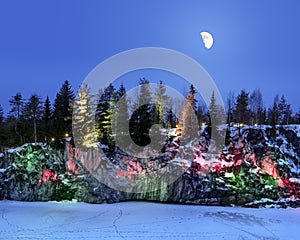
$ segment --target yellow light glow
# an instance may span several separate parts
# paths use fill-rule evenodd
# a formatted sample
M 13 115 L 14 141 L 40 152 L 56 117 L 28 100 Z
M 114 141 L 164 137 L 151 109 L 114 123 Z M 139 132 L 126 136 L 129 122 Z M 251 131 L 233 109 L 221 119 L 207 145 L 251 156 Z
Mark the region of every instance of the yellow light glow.
M 52 136 L 51 141 L 54 142 L 55 140 L 54 136 L 53 138 Z
M 204 122 L 203 121 L 201 125 L 204 126 L 207 124 Z
M 65 137 L 68 138 L 69 136 L 69 134 L 67 133 L 65 133 Z

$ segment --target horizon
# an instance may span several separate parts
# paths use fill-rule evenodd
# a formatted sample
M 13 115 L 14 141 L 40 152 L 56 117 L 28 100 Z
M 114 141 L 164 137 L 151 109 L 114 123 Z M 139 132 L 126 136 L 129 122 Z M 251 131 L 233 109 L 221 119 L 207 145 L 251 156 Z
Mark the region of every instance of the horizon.
M 298 91 L 298 67 L 300 63 L 298 56 L 300 48 L 298 43 L 300 39 L 298 15 L 300 5 L 299 1 L 291 1 L 287 4 L 268 0 L 263 2 L 255 1 L 247 2 L 231 1 L 225 3 L 221 1 L 212 2 L 196 1 L 186 4 L 179 1 L 153 1 L 144 3 L 134 0 L 129 2 L 113 1 L 107 2 L 91 1 L 87 3 L 82 1 L 53 1 L 44 3 L 34 0 L 23 2 L 17 0 L 18 4 L 7 2 L 0 3 L 0 19 L 2 23 L 2 37 L 0 41 L 0 58 L 2 90 L 0 102 L 5 112 L 10 111 L 8 100 L 19 91 L 26 100 L 32 94 L 36 93 L 44 100 L 48 94 L 52 104 L 64 80 L 68 79 L 75 93 L 89 72 L 106 59 L 120 52 L 135 48 L 152 46 L 173 49 L 189 56 L 202 65 L 215 81 L 225 102 L 229 91 L 233 91 L 236 97 L 243 88 L 248 92 L 258 89 L 262 92 L 265 107 L 270 106 L 276 94 L 285 96 L 294 113 L 299 110 Z M 210 50 L 205 48 L 200 35 L 202 31 L 209 31 L 214 36 L 214 44 Z M 138 78 L 127 84 L 134 84 L 140 79 Z

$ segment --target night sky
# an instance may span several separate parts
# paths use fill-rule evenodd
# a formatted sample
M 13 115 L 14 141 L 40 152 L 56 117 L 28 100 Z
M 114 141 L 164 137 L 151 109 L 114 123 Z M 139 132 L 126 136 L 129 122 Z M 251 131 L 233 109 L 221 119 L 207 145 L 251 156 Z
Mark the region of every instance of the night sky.
M 42 1 L 38 0 L 0 1 L 0 66 L 1 94 L 0 103 L 7 113 L 9 109 L 8 100 L 19 91 L 26 99 L 33 93 L 39 94 L 44 99 L 48 94 L 52 102 L 64 80 L 68 79 L 74 90 L 78 88 L 88 73 L 98 64 L 107 58 L 122 51 L 139 47 L 162 47 L 177 50 L 193 58 L 206 69 L 218 86 L 224 100 L 231 89 L 236 95 L 243 89 L 251 91 L 258 87 L 263 94 L 265 105 L 271 104 L 276 93 L 285 95 L 295 111 L 300 107 L 299 99 L 300 39 L 300 22 L 299 18 L 300 4 L 298 0 L 281 1 L 271 0 L 202 1 L 156 0 L 147 1 L 135 0 L 106 0 L 48 0 Z M 204 47 L 200 35 L 200 31 L 207 31 L 213 34 L 216 43 L 209 50 Z

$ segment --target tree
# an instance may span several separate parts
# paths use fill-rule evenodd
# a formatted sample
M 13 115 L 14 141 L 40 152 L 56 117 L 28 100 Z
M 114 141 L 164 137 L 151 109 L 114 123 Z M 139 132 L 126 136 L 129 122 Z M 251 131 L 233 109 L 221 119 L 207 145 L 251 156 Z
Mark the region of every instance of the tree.
M 12 97 L 13 98 L 9 100 L 9 103 L 11 107 L 10 113 L 13 114 L 13 115 L 16 119 L 20 119 L 20 114 L 21 116 L 22 109 L 24 102 L 23 98 L 22 97 L 21 93 L 17 93 L 16 95 Z
M 249 124 L 250 123 L 249 118 L 250 118 L 249 103 L 249 96 L 248 98 L 249 93 L 248 93 L 244 90 L 242 90 L 240 94 L 237 96 L 236 100 L 236 104 L 234 114 L 234 118 L 237 123 Z
M 97 105 L 96 114 L 96 131 L 100 141 L 102 144 L 109 145 L 113 142 L 111 136 L 112 132 L 111 123 L 112 125 L 111 118 L 112 114 L 115 108 L 116 96 L 116 92 L 114 87 L 111 83 L 104 91 L 100 91 L 101 96 Z
M 177 127 L 176 126 L 176 118 L 175 114 L 174 114 L 172 109 L 168 109 L 167 112 L 167 127 L 168 129 L 173 128 Z
M 290 121 L 292 117 L 291 118 L 292 113 L 290 104 L 288 104 L 286 99 L 285 98 L 283 94 L 278 104 L 278 118 L 279 124 L 289 124 Z
M 195 114 L 197 110 L 197 99 L 195 97 L 196 91 L 194 86 L 192 85 L 190 85 L 189 95 L 188 95 L 187 99 L 188 103 L 192 108 L 192 109 L 194 112 Z
M 73 132 L 76 133 L 76 146 L 88 146 L 93 143 L 97 141 L 97 135 L 93 128 L 92 121 L 94 114 L 94 105 L 92 97 L 90 94 L 90 90 L 87 84 L 83 84 L 78 91 L 77 97 L 74 101 L 73 108 Z
M 300 124 L 300 109 L 298 109 L 298 110 L 295 114 L 293 118 L 293 122 L 296 124 Z
M 227 111 L 227 122 L 229 126 L 233 120 L 233 116 L 235 104 L 236 104 L 235 101 L 234 93 L 231 90 L 228 94 L 226 103 L 227 107 L 226 105 Z
M 199 122 L 198 124 L 197 113 L 197 109 L 196 105 L 197 101 L 195 97 L 196 91 L 193 85 L 190 85 L 190 88 L 189 93 L 182 107 L 182 109 L 180 119 L 180 124 L 179 124 L 182 129 L 182 133 L 183 137 L 185 137 L 187 141 L 191 140 L 194 136 L 194 135 L 198 130 Z
M 63 84 L 59 92 L 58 92 L 54 101 L 53 121 L 54 133 L 56 139 L 60 139 L 64 137 L 65 133 L 71 134 L 72 130 L 72 102 L 74 101 L 75 97 L 74 93 L 67 79 Z
M 157 86 L 154 98 L 155 104 L 153 110 L 153 120 L 155 124 L 159 124 L 163 126 L 165 126 L 165 112 L 166 108 L 165 106 L 167 105 L 169 98 L 166 94 L 166 87 L 164 86 L 162 81 L 160 81 L 158 85 L 157 83 Z
M 251 124 L 262 124 L 261 119 L 262 121 L 263 115 L 262 117 L 264 109 L 262 95 L 260 91 L 261 90 L 255 89 L 251 94 L 249 98 L 249 106 L 251 114 Z
M 149 144 L 151 140 L 148 134 L 150 129 L 153 124 L 153 107 L 151 94 L 151 90 L 148 79 L 143 78 L 139 80 L 140 90 L 138 96 L 132 107 L 133 112 L 129 121 L 129 131 L 133 141 L 140 146 L 145 146 Z
M 129 134 L 129 127 L 128 122 L 129 118 L 128 107 L 128 101 L 127 97 L 126 90 L 123 84 L 121 84 L 117 92 L 116 93 L 116 101 L 117 105 L 115 109 L 114 116 L 114 129 L 119 132 L 117 134 L 124 136 Z
M 8 127 L 10 128 L 10 144 L 14 144 L 17 143 L 21 145 L 22 145 L 24 141 L 23 136 L 21 121 L 21 114 L 23 110 L 24 101 L 22 97 L 21 93 L 18 93 L 10 99 L 9 102 L 11 109 L 8 116 L 7 122 L 9 123 Z M 19 141 L 15 140 L 14 139 L 13 135 L 17 135 L 19 139 Z
M 48 95 L 44 103 L 42 115 L 41 122 L 41 132 L 44 137 L 45 142 L 46 141 L 49 141 L 51 137 L 52 123 L 53 112 L 52 110 L 50 101 Z
M 209 122 L 207 130 L 208 133 L 215 142 L 215 146 L 221 147 L 223 137 L 225 137 L 225 128 L 220 128 L 219 130 L 218 126 L 219 126 L 226 123 L 226 114 L 224 110 L 217 102 L 214 91 L 213 90 L 211 97 L 209 106 L 208 113 Z
M 35 142 L 37 142 L 38 137 L 37 133 L 38 123 L 40 121 L 42 114 L 42 105 L 40 98 L 37 94 L 32 94 L 34 95 L 31 95 L 28 102 L 26 102 L 23 111 L 23 115 L 25 120 L 29 122 L 29 126 L 34 129 L 32 134 L 34 143 Z
M 200 103 L 199 102 L 197 109 L 197 118 L 199 123 L 204 124 L 208 121 L 210 121 L 207 119 L 208 113 L 208 111 L 205 105 L 206 104 Z
M 278 106 L 279 98 L 278 94 L 274 97 L 273 104 L 268 110 L 267 118 L 268 124 L 270 124 L 274 129 L 275 127 L 279 122 L 279 110 Z

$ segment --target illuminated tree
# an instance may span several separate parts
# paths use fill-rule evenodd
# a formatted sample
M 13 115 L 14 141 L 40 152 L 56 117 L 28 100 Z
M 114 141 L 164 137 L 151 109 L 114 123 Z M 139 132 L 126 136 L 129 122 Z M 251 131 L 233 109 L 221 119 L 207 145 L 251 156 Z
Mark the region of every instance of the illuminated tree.
M 96 114 L 96 128 L 97 134 L 99 137 L 100 142 L 106 145 L 110 145 L 112 143 L 112 139 L 111 135 L 112 133 L 111 124 L 111 120 L 112 112 L 114 111 L 116 99 L 116 94 L 114 86 L 111 83 L 103 92 L 97 105 Z
M 76 144 L 80 144 L 82 146 L 87 146 L 95 142 L 96 142 L 97 138 L 96 132 L 93 130 L 92 121 L 94 113 L 94 103 L 91 95 L 90 94 L 90 90 L 87 85 L 88 84 L 83 84 L 78 91 L 77 97 L 74 101 L 73 108 L 73 131 L 74 133 L 75 131 L 77 140 L 78 140 Z
M 155 124 L 159 124 L 163 126 L 165 126 L 165 112 L 166 108 L 165 106 L 167 105 L 169 98 L 166 94 L 166 87 L 164 86 L 162 81 L 160 81 L 159 84 L 157 84 L 156 92 L 155 93 L 154 100 L 155 104 L 153 110 L 153 120 Z
M 119 136 L 124 136 L 128 134 L 129 134 L 129 129 L 128 122 L 129 118 L 128 107 L 128 101 L 127 97 L 126 90 L 123 84 L 121 84 L 116 94 L 116 101 L 117 105 L 114 112 L 114 118 L 115 116 L 114 122 L 115 126 L 114 126 L 116 131 L 117 129 Z

